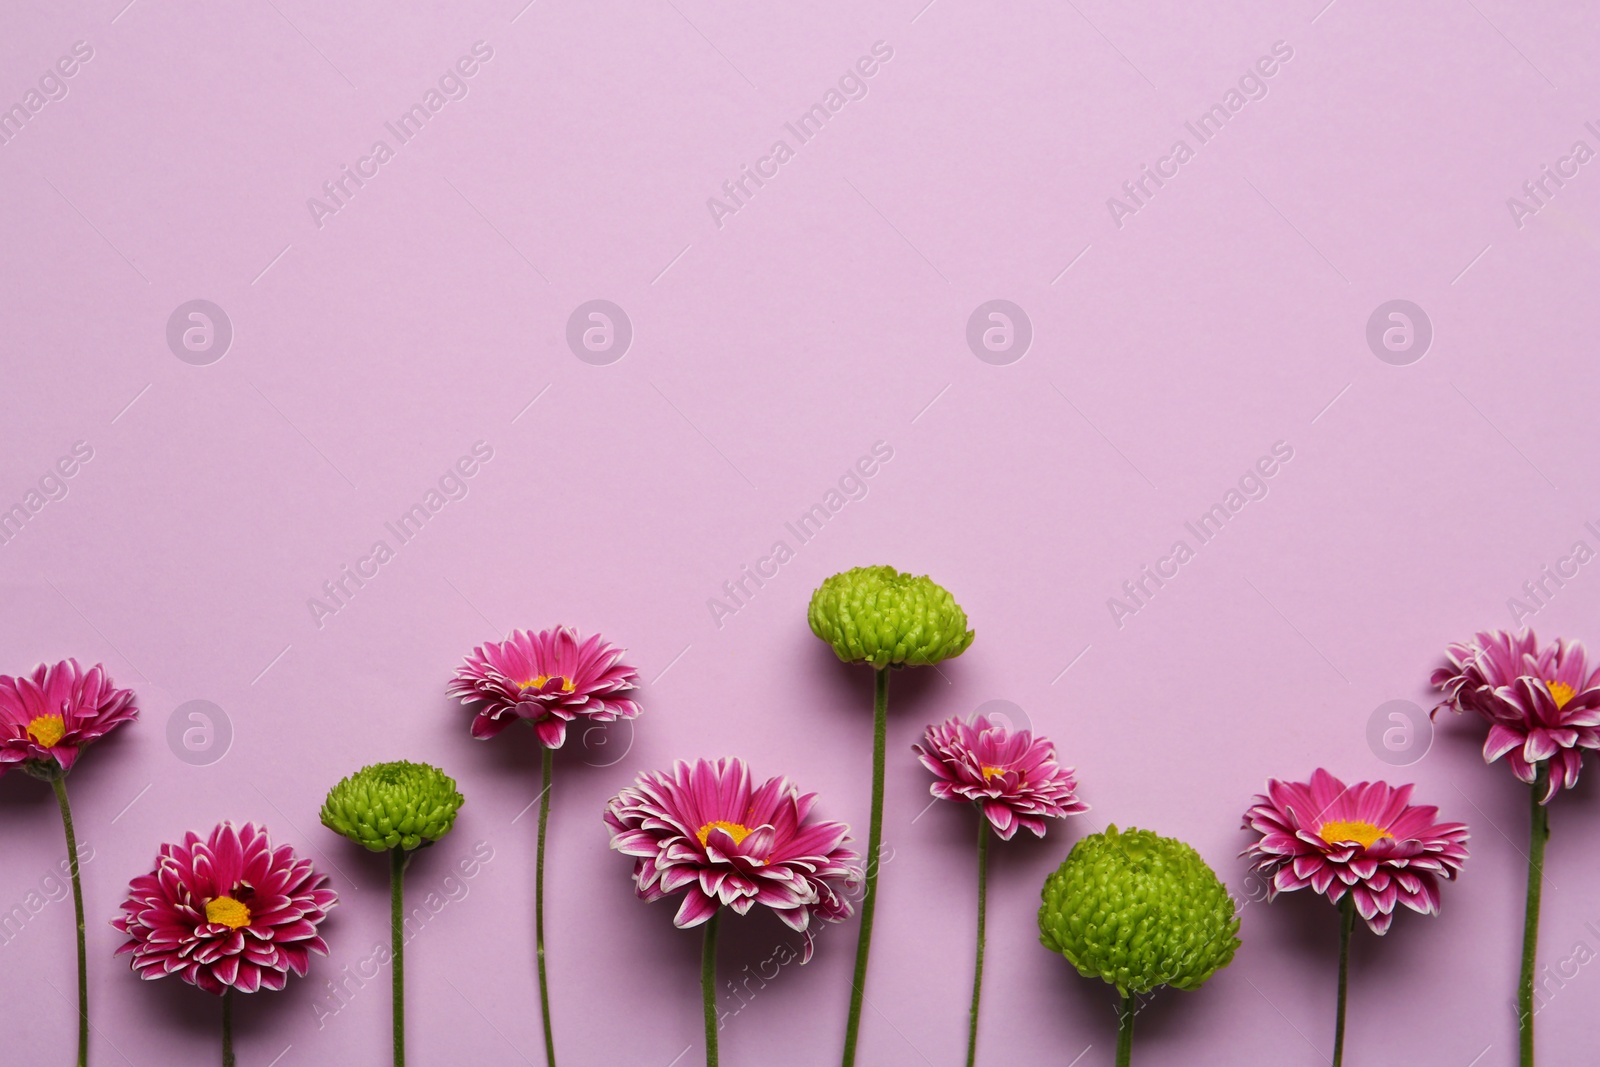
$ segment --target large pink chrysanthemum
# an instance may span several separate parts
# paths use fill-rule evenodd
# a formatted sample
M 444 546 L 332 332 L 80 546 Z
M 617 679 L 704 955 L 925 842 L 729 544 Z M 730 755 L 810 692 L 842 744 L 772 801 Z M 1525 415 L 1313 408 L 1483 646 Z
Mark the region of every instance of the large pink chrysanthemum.
M 516 631 L 505 642 L 487 643 L 476 648 L 450 682 L 449 692 L 466 704 L 479 704 L 470 732 L 478 739 L 493 737 L 519 718 L 533 723 L 541 743 L 552 749 L 562 747 L 568 722 L 580 716 L 602 722 L 635 718 L 640 710 L 637 702 L 624 694 L 636 688 L 637 669 L 619 662 L 624 652 L 595 635 L 580 643 L 577 632 L 565 626 L 536 633 Z
M 1439 707 L 1477 711 L 1490 725 L 1483 753 L 1489 763 L 1506 756 L 1516 776 L 1524 782 L 1535 783 L 1539 763 L 1548 763 L 1548 782 L 1542 801 L 1547 803 L 1559 789 L 1575 787 L 1581 770 L 1583 749 L 1600 749 L 1600 669 L 1590 670 L 1582 644 L 1561 639 L 1542 649 L 1531 629 L 1515 635 L 1502 631 L 1481 632 L 1471 642 L 1450 644 L 1446 653 L 1447 663 L 1433 672 L 1432 683 L 1446 695 Z
M 912 746 L 922 764 L 939 778 L 929 788 L 940 799 L 975 802 L 1001 839 L 1010 840 L 1021 826 L 1043 837 L 1047 819 L 1086 812 L 1089 806 L 1076 799 L 1074 771 L 1057 764 L 1054 746 L 1045 738 L 1036 738 L 1027 730 L 1012 731 L 979 715 L 969 724 L 958 717 L 928 728 L 923 744 Z
M 29 676 L 0 676 L 0 773 L 18 763 L 49 776 L 70 771 L 82 748 L 139 715 L 131 690 L 114 688 L 101 664 L 84 671 L 74 658 L 51 665 L 39 664 Z
M 788 926 L 807 935 L 802 963 L 812 955 L 811 917 L 830 923 L 846 919 L 854 910 L 835 882 L 856 883 L 862 876 L 857 854 L 845 847 L 849 827 L 839 822 L 807 822 L 816 794 L 801 794 L 786 778 L 774 777 L 756 789 L 747 766 L 739 759 L 699 760 L 692 765 L 679 760 L 670 773 L 645 773 L 610 801 L 603 816 L 612 833 L 611 848 L 636 858 L 633 875 L 639 897 L 650 902 L 683 890 L 685 897 L 673 921 L 684 929 L 704 923 L 723 905 L 745 915 L 756 903 L 770 907 Z
M 1244 826 L 1264 836 L 1246 850 L 1255 870 L 1268 876 L 1268 898 L 1309 886 L 1336 904 L 1349 892 L 1360 915 L 1377 935 L 1386 933 L 1397 902 L 1425 915 L 1439 913 L 1439 879 L 1454 880 L 1467 857 L 1468 828 L 1464 824 L 1435 822 L 1437 807 L 1409 805 L 1412 785 L 1395 788 L 1383 782 L 1359 782 L 1347 787 L 1323 769 L 1317 769 L 1308 784 L 1268 780 L 1266 795 L 1258 795 L 1244 817 Z
M 328 947 L 316 930 L 338 898 L 327 886 L 327 877 L 313 871 L 311 861 L 297 858 L 288 845 L 274 849 L 265 830 L 248 823 L 240 831 L 223 822 L 204 840 L 190 831 L 180 844 L 162 844 L 154 871 L 134 879 L 122 915 L 112 923 L 131 938 L 116 953 L 132 955 L 132 968 L 147 980 L 173 975 L 218 996 L 230 988 L 243 992 L 284 989 L 289 971 L 305 976 L 311 950 L 327 956 Z

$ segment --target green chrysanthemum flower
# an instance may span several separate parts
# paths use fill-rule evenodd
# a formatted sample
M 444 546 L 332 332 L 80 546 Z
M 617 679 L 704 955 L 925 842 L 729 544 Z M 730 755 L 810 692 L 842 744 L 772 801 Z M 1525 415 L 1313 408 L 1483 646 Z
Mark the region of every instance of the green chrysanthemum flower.
M 1039 922 L 1042 944 L 1061 954 L 1086 977 L 1098 977 L 1115 986 L 1122 995 L 1145 994 L 1162 985 L 1193 990 L 1231 961 L 1239 944 L 1236 906 L 1218 877 L 1193 848 L 1178 840 L 1135 828 L 1121 833 L 1113 824 L 1106 832 L 1083 838 L 1043 886 Z
M 409 851 L 442 838 L 451 829 L 463 800 L 454 780 L 432 765 L 401 761 L 370 765 L 341 780 L 328 794 L 321 811 L 321 822 L 328 828 L 373 851 L 398 848 Z
M 975 633 L 967 628 L 967 616 L 949 592 L 926 576 L 912 576 L 887 566 L 858 567 L 829 577 L 814 592 L 807 615 L 812 631 L 829 645 L 844 662 L 865 662 L 875 667 L 930 665 L 961 654 L 971 643 Z

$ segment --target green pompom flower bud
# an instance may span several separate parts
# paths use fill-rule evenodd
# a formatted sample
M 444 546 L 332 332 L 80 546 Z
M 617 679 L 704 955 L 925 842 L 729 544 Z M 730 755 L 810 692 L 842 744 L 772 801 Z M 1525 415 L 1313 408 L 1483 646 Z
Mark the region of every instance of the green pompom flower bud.
M 887 566 L 858 567 L 829 577 L 814 592 L 807 615 L 812 631 L 831 646 L 841 661 L 868 663 L 875 667 L 931 665 L 961 654 L 971 643 L 975 633 L 967 628 L 967 616 L 949 592 L 926 576 L 912 576 Z
M 1043 946 L 1066 957 L 1084 977 L 1098 977 L 1115 986 L 1123 997 L 1145 994 L 1162 985 L 1193 990 L 1231 961 L 1240 942 L 1235 904 L 1214 872 L 1193 848 L 1179 840 L 1136 829 L 1120 832 L 1113 824 L 1106 832 L 1083 838 L 1044 884 L 1038 922 Z
M 451 829 L 463 800 L 454 780 L 432 765 L 398 761 L 370 765 L 341 780 L 328 794 L 321 811 L 321 822 L 328 828 L 373 851 L 398 848 L 409 851 L 442 838 Z

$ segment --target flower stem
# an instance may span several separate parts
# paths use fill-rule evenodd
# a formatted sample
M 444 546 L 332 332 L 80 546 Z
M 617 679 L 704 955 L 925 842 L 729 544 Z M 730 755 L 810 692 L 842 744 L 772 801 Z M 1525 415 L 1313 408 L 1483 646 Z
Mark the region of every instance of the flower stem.
M 551 794 L 553 783 L 553 749 L 541 744 L 541 788 L 536 850 L 535 891 L 535 927 L 537 974 L 545 1044 L 548 1067 L 556 1067 L 548 989 L 544 929 L 544 892 L 545 844 Z
M 405 1061 L 404 994 L 404 900 L 403 877 L 409 861 L 409 853 L 397 847 L 390 850 L 391 933 L 393 1061 L 395 1067 L 403 1067 Z
M 236 1062 L 233 1047 L 232 1023 L 233 1005 L 233 987 L 226 987 L 222 996 L 222 1067 L 235 1067 Z
M 719 907 L 706 923 L 703 944 L 701 974 L 707 1067 L 718 1067 L 718 1018 L 716 1006 L 716 964 L 718 925 L 721 911 Z
M 1339 904 L 1341 918 L 1340 929 L 1340 953 L 1336 1017 L 1336 1029 L 1332 1063 L 1332 1067 L 1341 1067 L 1345 1034 L 1348 975 L 1350 945 L 1356 917 L 1354 897 L 1347 893 Z
M 1130 1067 L 1135 1014 L 1138 1012 L 1132 994 L 1123 997 L 1119 1012 L 1119 1023 L 1118 1042 L 1115 1063 L 1116 1067 Z
M 79 1006 L 77 1067 L 86 1067 L 88 1060 L 89 1012 L 86 961 L 86 928 L 79 859 L 72 816 L 63 773 L 51 779 L 62 817 L 68 850 L 76 920 L 78 996 Z
M 1545 846 L 1549 836 L 1548 810 L 1541 801 L 1547 787 L 1550 773 L 1547 761 L 1537 764 L 1536 778 L 1531 788 L 1531 824 L 1521 974 L 1519 986 L 1520 1067 L 1534 1067 L 1534 987 Z
M 864 886 L 852 991 L 841 1067 L 854 1067 L 872 933 L 882 829 L 887 725 L 888 668 L 875 670 L 873 778 L 871 809 Z
M 970 1013 L 969 1038 L 966 1063 L 968 1067 L 974 1067 L 976 1060 L 976 1052 L 986 939 L 986 910 L 989 825 L 980 808 L 978 815 L 978 882 L 976 956 Z

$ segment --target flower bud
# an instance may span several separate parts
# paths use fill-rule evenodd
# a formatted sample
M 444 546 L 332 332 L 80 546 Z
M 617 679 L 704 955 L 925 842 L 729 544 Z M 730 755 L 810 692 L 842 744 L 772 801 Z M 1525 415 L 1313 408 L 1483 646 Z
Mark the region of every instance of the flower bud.
M 1080 839 L 1062 865 L 1045 880 L 1039 917 L 1041 941 L 1049 950 L 1060 953 L 1086 977 L 1098 977 L 1115 986 L 1121 995 L 1145 994 L 1162 985 L 1194 990 L 1231 961 L 1237 947 L 1240 921 L 1226 888 L 1195 850 L 1181 841 L 1134 828 L 1121 833 L 1113 824 L 1106 832 Z
M 829 577 L 814 592 L 807 615 L 813 633 L 829 644 L 842 661 L 867 663 L 875 667 L 931 665 L 963 653 L 975 636 L 967 627 L 967 617 L 950 593 L 926 576 L 913 576 L 886 566 L 858 567 Z
M 370 765 L 341 780 L 328 794 L 321 811 L 321 822 L 328 828 L 373 851 L 398 848 L 409 851 L 442 838 L 451 829 L 463 800 L 454 780 L 432 765 L 399 761 Z

